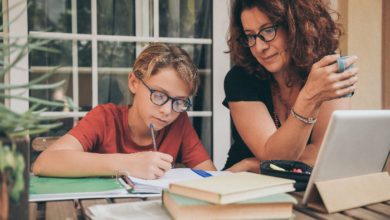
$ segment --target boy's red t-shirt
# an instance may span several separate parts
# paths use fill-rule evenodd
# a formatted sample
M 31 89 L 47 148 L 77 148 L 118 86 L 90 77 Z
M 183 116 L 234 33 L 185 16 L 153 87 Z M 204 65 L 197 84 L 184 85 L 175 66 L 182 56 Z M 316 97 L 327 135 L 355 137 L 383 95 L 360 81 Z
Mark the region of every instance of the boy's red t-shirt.
M 67 133 L 77 138 L 83 147 L 85 152 L 104 153 L 108 154 L 113 153 L 133 153 L 145 151 L 154 151 L 153 144 L 142 146 L 135 143 L 131 138 L 128 123 L 128 109 L 132 106 L 117 106 L 111 103 L 104 105 L 98 105 L 93 109 L 71 130 Z M 169 125 L 163 128 L 159 133 L 156 143 L 158 147 L 158 151 L 163 153 L 170 154 L 173 158 L 172 166 L 175 161 L 183 163 L 188 167 L 191 168 L 209 159 L 210 158 L 197 135 L 185 111 L 179 115 L 177 119 Z

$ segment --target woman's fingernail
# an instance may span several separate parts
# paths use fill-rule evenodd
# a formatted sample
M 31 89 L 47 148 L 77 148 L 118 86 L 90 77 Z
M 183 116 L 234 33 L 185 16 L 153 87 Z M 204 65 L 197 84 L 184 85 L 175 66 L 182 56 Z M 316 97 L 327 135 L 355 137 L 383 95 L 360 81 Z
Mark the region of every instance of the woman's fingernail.
M 356 61 L 358 58 L 355 54 L 353 57 Z

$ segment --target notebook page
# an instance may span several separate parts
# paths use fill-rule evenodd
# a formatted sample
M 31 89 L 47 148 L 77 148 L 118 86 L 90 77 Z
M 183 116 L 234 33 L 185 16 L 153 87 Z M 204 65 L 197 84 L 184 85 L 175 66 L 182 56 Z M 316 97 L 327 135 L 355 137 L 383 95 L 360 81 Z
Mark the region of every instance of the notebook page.
M 144 201 L 142 202 L 118 203 L 114 204 L 96 205 L 89 207 L 86 213 L 92 220 L 99 220 L 110 219 L 123 220 L 127 219 L 142 220 L 148 219 L 159 220 L 171 220 L 170 216 L 165 212 L 161 205 L 161 201 Z
M 175 182 L 190 180 L 204 178 L 192 171 L 191 169 L 187 168 L 175 168 L 177 169 L 172 169 L 168 171 L 164 177 L 159 177 L 158 179 L 154 180 L 146 180 L 133 177 L 131 177 L 131 180 L 136 183 L 154 186 L 162 188 L 169 188 L 169 184 Z M 232 172 L 224 171 L 208 171 L 208 173 L 213 174 L 211 175 L 216 176 L 229 174 Z

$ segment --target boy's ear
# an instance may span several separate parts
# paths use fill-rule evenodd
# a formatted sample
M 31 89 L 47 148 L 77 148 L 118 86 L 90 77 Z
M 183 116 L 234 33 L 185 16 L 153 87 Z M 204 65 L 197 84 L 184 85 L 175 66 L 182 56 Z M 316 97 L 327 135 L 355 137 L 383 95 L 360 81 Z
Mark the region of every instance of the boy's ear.
M 137 78 L 133 72 L 131 72 L 128 76 L 128 86 L 130 90 L 131 93 L 136 94 L 136 92 L 138 88 L 140 80 Z

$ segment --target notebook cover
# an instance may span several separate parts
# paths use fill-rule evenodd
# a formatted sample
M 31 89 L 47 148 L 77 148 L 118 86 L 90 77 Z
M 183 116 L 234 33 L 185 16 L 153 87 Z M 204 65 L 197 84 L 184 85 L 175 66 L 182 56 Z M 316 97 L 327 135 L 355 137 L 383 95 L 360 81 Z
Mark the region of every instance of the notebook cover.
M 30 195 L 43 194 L 49 194 L 72 193 L 99 192 L 112 191 L 110 190 L 126 189 L 120 182 L 116 183 L 116 179 L 96 178 L 63 178 L 41 177 L 30 177 L 30 188 L 29 193 Z

